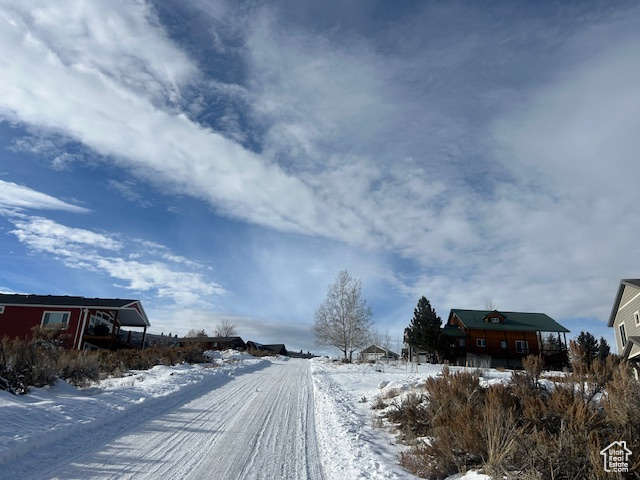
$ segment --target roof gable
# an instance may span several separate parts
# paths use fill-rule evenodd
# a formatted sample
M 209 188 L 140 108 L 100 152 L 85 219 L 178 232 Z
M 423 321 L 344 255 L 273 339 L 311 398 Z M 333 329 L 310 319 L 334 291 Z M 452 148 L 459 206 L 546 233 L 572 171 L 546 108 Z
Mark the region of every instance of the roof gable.
M 620 282 L 617 294 L 610 315 L 608 323 L 608 327 L 613 327 L 614 321 L 620 306 L 621 301 L 626 288 L 632 288 L 640 292 L 640 279 L 622 279 Z
M 495 323 L 487 320 L 495 316 L 496 311 L 480 310 L 452 309 L 449 316 L 448 325 L 451 321 L 454 314 L 466 329 L 494 330 L 507 331 L 524 331 L 563 332 L 567 333 L 570 331 L 547 315 L 543 313 L 517 312 L 498 312 L 503 318 L 503 322 Z
M 397 354 L 389 349 L 384 348 L 374 344 L 373 344 L 368 347 L 362 350 L 360 354 L 382 354 L 392 356 L 398 356 Z
M 148 318 L 139 300 L 129 299 L 89 298 L 73 296 L 35 295 L 13 294 L 4 294 L 0 293 L 0 305 L 6 305 L 28 307 L 69 307 L 94 309 L 117 310 L 119 323 L 123 326 L 146 327 L 151 326 Z
M 0 294 L 0 304 L 9 305 L 44 306 L 65 306 L 88 307 L 122 308 L 138 302 L 137 300 L 129 299 L 89 298 L 76 296 L 33 295 L 15 294 Z

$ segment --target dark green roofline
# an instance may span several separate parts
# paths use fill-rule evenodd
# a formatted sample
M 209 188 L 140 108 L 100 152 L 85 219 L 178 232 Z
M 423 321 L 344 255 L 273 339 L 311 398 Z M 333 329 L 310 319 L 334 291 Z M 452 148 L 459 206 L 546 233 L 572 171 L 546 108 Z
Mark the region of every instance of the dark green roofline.
M 477 329 L 488 330 L 511 331 L 552 332 L 560 332 L 569 333 L 570 331 L 544 313 L 515 312 L 488 310 L 478 310 L 452 309 L 447 324 L 449 324 L 454 314 L 462 323 L 465 329 Z M 504 317 L 504 321 L 500 323 L 493 323 L 486 320 L 487 316 L 494 313 L 497 313 Z

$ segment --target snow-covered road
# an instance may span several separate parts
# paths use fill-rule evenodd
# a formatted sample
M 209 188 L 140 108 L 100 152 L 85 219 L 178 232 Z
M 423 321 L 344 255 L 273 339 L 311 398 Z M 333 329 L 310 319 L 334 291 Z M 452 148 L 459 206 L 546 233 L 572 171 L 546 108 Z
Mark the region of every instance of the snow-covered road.
M 198 383 L 146 408 L 138 408 L 135 414 L 116 416 L 113 420 L 88 432 L 65 438 L 58 443 L 30 452 L 2 466 L 1 478 L 120 479 L 306 479 L 320 479 L 324 477 L 315 429 L 313 387 L 308 361 L 263 361 L 243 369 L 243 373 L 223 382 L 217 375 Z
M 403 480 L 416 478 L 398 465 L 397 454 L 407 448 L 397 444 L 393 434 L 374 425 L 376 417 L 370 407 L 377 397 L 391 390 L 406 392 L 411 388 L 421 388 L 427 377 L 439 374 L 440 366 L 423 366 L 420 373 L 412 372 L 408 365 L 346 365 L 323 358 L 305 360 L 280 357 L 256 358 L 241 352 L 217 352 L 210 364 L 157 366 L 149 370 L 127 372 L 126 377 L 110 377 L 86 389 L 77 389 L 61 380 L 51 387 L 33 388 L 29 394 L 17 396 L 0 390 L 0 480 L 49 479 L 193 479 L 372 480 Z M 502 382 L 509 373 L 486 371 L 483 380 Z M 488 480 L 485 475 L 470 472 L 450 478 Z

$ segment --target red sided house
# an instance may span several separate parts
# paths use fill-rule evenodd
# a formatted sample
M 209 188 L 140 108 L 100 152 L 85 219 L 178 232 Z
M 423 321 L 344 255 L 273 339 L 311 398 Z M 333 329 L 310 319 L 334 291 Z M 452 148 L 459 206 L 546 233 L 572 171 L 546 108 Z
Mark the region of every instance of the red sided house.
M 34 327 L 40 327 L 64 330 L 64 345 L 68 348 L 83 350 L 90 350 L 102 348 L 114 350 L 122 348 L 143 348 L 147 328 L 150 324 L 140 300 L 91 298 L 64 296 L 5 294 L 0 294 L 0 337 L 21 338 L 30 338 Z M 131 331 L 122 332 L 121 327 L 143 328 L 142 340 L 135 345 L 131 343 Z
M 450 358 L 468 365 L 492 367 L 500 366 L 515 367 L 522 367 L 522 358 L 528 355 L 543 355 L 548 365 L 562 364 L 566 358 L 566 334 L 568 330 L 544 313 L 506 312 L 477 310 L 452 309 L 442 333 L 449 339 L 450 349 L 449 354 Z M 543 348 L 543 334 L 557 334 L 560 351 L 545 352 Z M 561 332 L 564 336 L 564 343 L 560 337 Z

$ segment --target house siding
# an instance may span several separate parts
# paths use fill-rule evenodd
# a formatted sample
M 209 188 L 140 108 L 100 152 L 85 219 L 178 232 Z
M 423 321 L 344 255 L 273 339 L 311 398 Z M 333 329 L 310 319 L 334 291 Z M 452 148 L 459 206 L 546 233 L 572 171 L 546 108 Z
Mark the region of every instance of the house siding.
M 45 312 L 70 312 L 69 320 L 65 332 L 67 337 L 63 343 L 68 348 L 73 346 L 74 338 L 81 316 L 81 309 L 77 307 L 47 306 L 28 307 L 9 305 L 5 305 L 4 313 L 0 314 L 0 336 L 6 336 L 12 338 L 18 338 L 29 339 L 32 335 L 32 328 L 40 326 Z
M 634 287 L 629 285 L 625 285 L 622 296 L 620 302 L 620 306 L 624 306 L 626 304 L 633 298 L 640 293 L 640 289 Z
M 468 352 L 479 354 L 490 355 L 496 357 L 514 358 L 524 356 L 531 354 L 536 355 L 540 353 L 539 347 L 538 336 L 536 332 L 526 332 L 479 330 L 469 330 L 466 342 Z M 516 346 L 517 341 L 528 341 L 528 352 L 518 352 Z M 486 343 L 486 347 L 481 347 L 477 346 L 477 339 L 484 339 Z M 506 349 L 502 349 L 502 340 L 507 342 Z
M 640 289 L 634 287 L 629 285 L 625 285 L 620 306 L 616 314 L 614 322 L 614 331 L 618 353 L 622 353 L 623 347 L 619 327 L 623 322 L 625 326 L 625 331 L 627 339 L 632 336 L 640 336 L 640 326 L 636 325 L 634 315 L 636 311 L 640 311 L 640 296 L 633 298 L 636 294 L 640 293 Z M 630 357 L 636 356 L 640 354 L 640 350 L 635 344 L 630 353 Z

